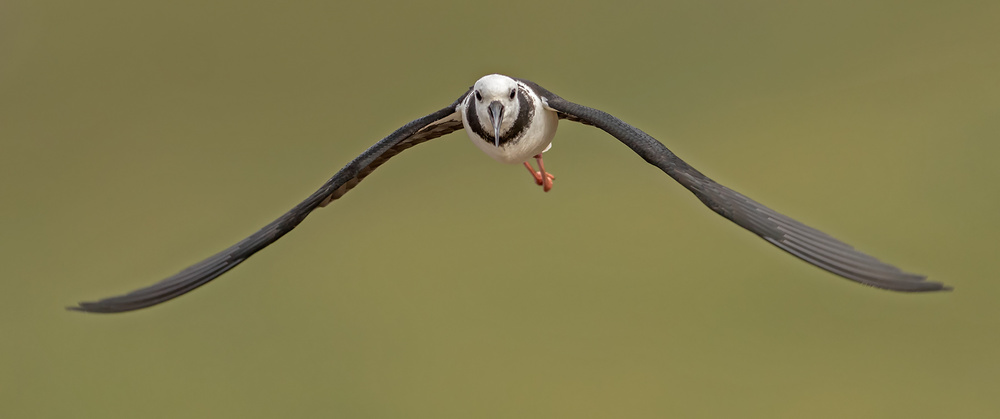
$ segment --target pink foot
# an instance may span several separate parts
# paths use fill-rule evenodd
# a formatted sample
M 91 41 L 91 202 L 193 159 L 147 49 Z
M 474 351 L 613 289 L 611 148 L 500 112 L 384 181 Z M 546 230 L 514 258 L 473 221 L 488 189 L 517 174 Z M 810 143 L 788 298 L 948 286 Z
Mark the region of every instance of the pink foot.
M 555 176 L 552 174 L 545 171 L 541 154 L 539 154 L 534 156 L 534 157 L 538 163 L 539 171 L 535 171 L 528 162 L 522 163 L 533 176 L 537 185 L 543 186 L 543 189 L 546 193 L 552 189 Z

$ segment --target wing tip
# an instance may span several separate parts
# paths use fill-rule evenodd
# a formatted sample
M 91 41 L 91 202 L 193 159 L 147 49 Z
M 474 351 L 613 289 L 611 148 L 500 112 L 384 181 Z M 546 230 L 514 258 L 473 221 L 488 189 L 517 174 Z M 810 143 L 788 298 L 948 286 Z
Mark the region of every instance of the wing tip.
M 942 283 L 934 282 L 930 282 L 927 284 L 933 284 L 937 287 L 927 289 L 926 291 L 942 291 L 949 292 L 954 290 L 954 287 L 946 285 Z
M 68 306 L 64 308 L 68 311 L 72 311 L 90 313 L 109 313 L 114 311 L 104 310 L 100 309 L 101 305 L 99 303 L 91 302 L 81 302 L 74 306 Z
M 944 284 L 940 282 L 926 281 L 921 275 L 919 280 L 911 280 L 893 281 L 887 282 L 881 281 L 877 283 L 868 281 L 861 281 L 854 279 L 855 281 L 878 288 L 894 291 L 908 293 L 918 293 L 944 291 L 953 291 L 953 287 Z
M 117 313 L 136 310 L 145 307 L 124 306 L 105 303 L 101 301 L 95 302 L 81 302 L 74 306 L 67 306 L 64 308 L 68 311 L 72 311 L 88 313 L 103 314 Z

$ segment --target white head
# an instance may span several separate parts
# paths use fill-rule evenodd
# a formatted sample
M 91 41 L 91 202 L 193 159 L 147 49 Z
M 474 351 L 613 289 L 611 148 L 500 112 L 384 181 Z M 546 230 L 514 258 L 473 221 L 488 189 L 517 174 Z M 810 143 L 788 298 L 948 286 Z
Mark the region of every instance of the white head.
M 499 147 L 501 134 L 510 130 L 519 114 L 520 110 L 520 102 L 517 97 L 518 89 L 517 82 L 512 78 L 497 74 L 491 74 L 481 78 L 475 83 L 469 105 L 474 107 L 475 113 L 484 129 L 492 129 L 495 145 Z

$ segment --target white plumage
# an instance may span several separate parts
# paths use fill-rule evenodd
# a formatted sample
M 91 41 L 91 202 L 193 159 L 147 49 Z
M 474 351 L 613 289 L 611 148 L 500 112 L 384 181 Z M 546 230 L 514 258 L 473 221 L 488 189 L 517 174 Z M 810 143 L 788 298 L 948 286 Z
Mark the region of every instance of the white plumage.
M 497 74 L 481 77 L 475 84 L 472 93 L 455 109 L 462 118 L 465 130 L 474 144 L 487 155 L 500 162 L 510 164 L 523 163 L 549 149 L 557 128 L 558 120 L 557 112 L 546 106 L 542 98 L 528 86 L 509 77 Z M 489 107 L 491 103 L 500 102 L 503 106 L 503 111 L 499 126 L 501 138 L 513 128 L 521 111 L 521 102 L 518 97 L 511 98 L 511 91 L 522 91 L 531 101 L 526 105 L 534 107 L 533 117 L 528 122 L 524 132 L 514 140 L 498 145 L 493 137 L 485 138 L 476 133 L 470 125 L 468 110 L 471 106 L 483 129 L 490 133 L 495 131 L 490 115 Z

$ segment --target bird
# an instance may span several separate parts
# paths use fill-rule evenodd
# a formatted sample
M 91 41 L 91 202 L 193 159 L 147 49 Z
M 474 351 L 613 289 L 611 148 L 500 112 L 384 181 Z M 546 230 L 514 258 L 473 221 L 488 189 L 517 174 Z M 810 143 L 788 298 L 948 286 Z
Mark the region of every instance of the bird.
M 571 102 L 528 80 L 491 73 L 479 79 L 450 105 L 407 123 L 370 147 L 338 171 L 315 192 L 275 220 L 239 242 L 154 284 L 125 294 L 67 307 L 71 310 L 96 313 L 128 312 L 156 305 L 188 293 L 227 272 L 298 226 L 310 213 L 339 199 L 379 167 L 406 149 L 459 130 L 464 130 L 474 145 L 496 161 L 509 164 L 523 164 L 533 176 L 535 183 L 547 192 L 552 189 L 555 176 L 545 170 L 541 154 L 550 149 L 559 121 L 564 120 L 593 126 L 606 132 L 686 188 L 711 210 L 780 249 L 810 264 L 844 278 L 875 288 L 905 292 L 947 291 L 953 288 L 938 282 L 927 281 L 925 276 L 904 271 L 857 250 L 845 243 L 767 207 L 714 181 L 685 162 L 652 136 L 606 112 Z M 532 158 L 537 162 L 538 171 L 529 162 Z

